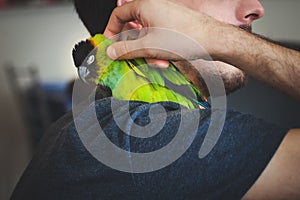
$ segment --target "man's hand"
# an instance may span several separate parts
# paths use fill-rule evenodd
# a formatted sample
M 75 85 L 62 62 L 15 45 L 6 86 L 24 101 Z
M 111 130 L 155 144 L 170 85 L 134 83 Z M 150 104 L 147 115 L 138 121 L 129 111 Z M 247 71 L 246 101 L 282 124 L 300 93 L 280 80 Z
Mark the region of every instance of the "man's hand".
M 207 41 L 209 35 L 211 39 L 215 29 L 212 27 L 222 26 L 222 23 L 204 14 L 196 12 L 171 0 L 135 0 L 116 8 L 113 12 L 104 33 L 105 36 L 110 38 L 119 33 L 123 30 L 127 23 L 136 20 L 145 29 L 142 37 L 136 40 L 118 42 L 110 46 L 107 52 L 110 57 L 114 59 L 126 59 L 138 57 L 154 58 L 170 60 L 182 60 L 183 58 L 191 60 L 200 58 L 207 55 L 207 53 L 211 54 L 213 45 Z M 201 48 L 197 47 L 193 43 L 196 41 L 201 44 Z M 171 53 L 160 49 L 165 49 L 172 50 Z M 203 31 L 199 32 L 199 27 Z M 166 31 L 166 29 L 173 30 L 171 31 Z M 181 56 L 177 55 L 180 52 Z

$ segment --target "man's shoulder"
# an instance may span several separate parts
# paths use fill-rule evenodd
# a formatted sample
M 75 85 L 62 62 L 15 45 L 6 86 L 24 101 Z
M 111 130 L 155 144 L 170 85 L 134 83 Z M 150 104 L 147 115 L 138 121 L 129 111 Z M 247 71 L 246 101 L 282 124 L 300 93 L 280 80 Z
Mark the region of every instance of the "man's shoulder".
M 162 196 L 166 199 L 178 199 L 199 197 L 208 198 L 240 198 L 249 189 L 271 158 L 284 135 L 282 131 L 250 115 L 245 115 L 235 111 L 205 110 L 188 110 L 175 103 L 157 103 L 151 104 L 140 102 L 131 102 L 121 101 L 111 98 L 98 100 L 76 113 L 69 113 L 56 122 L 45 135 L 36 154 L 26 170 L 17 186 L 12 199 L 17 199 L 39 197 L 45 199 L 45 197 L 75 199 L 87 198 L 91 195 L 103 199 L 121 199 L 126 195 L 133 198 L 156 199 Z M 206 137 L 212 141 L 208 131 L 212 127 L 212 132 L 221 131 L 217 141 L 209 153 L 203 158 L 199 157 L 199 152 Z M 222 127 L 211 126 L 211 122 L 219 120 L 225 119 Z M 117 169 L 110 165 L 111 161 L 122 162 L 117 167 L 130 167 L 123 169 Z M 119 159 L 115 156 L 114 152 L 125 152 L 125 156 Z M 142 154 L 149 157 L 142 158 L 142 163 L 133 156 Z M 109 162 L 102 161 L 100 156 L 106 155 Z M 117 147 L 112 149 L 111 143 Z M 225 183 L 231 182 L 230 187 Z M 148 173 L 136 173 L 144 171 Z M 213 194 L 206 191 L 214 191 Z M 269 134 L 275 132 L 279 134 Z M 117 192 L 116 187 L 120 188 Z M 212 117 L 214 113 L 216 117 Z
M 274 130 L 283 130 L 273 125 L 252 115 L 240 113 L 241 112 L 235 110 L 201 109 L 187 109 L 176 103 L 168 102 L 152 103 L 148 103 L 136 101 L 128 101 L 118 100 L 110 97 L 103 99 L 97 100 L 91 104 L 83 108 L 77 109 L 81 111 L 76 113 L 72 112 L 68 113 L 51 126 L 48 132 L 74 132 L 78 131 L 77 123 L 85 123 L 84 131 L 86 127 L 89 127 L 98 124 L 103 128 L 115 128 L 121 124 L 127 123 L 131 126 L 135 124 L 138 126 L 145 126 L 151 123 L 159 123 L 163 121 L 165 126 L 177 126 L 183 122 L 187 123 L 191 122 L 195 123 L 201 130 L 201 126 L 208 128 L 214 121 L 220 120 L 224 120 L 223 124 L 218 122 L 218 124 L 222 125 L 221 129 L 226 132 L 256 132 L 260 130 L 268 132 Z

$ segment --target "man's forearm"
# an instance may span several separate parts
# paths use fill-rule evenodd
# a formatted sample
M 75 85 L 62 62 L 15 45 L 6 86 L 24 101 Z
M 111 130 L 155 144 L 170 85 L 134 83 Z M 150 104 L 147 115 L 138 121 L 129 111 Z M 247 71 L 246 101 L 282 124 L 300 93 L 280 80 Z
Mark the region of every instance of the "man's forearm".
M 216 57 L 220 60 L 231 64 L 243 70 L 250 75 L 269 84 L 298 99 L 300 99 L 300 81 L 299 77 L 300 71 L 300 53 L 296 51 L 279 46 L 254 35 L 234 27 L 229 27 L 225 32 L 223 40 L 224 44 L 223 49 Z

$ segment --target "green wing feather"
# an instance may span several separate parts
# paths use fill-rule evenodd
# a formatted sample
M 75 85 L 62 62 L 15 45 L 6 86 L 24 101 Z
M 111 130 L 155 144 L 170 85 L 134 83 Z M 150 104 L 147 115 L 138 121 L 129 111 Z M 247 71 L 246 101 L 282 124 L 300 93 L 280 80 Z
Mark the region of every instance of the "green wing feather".
M 182 73 L 170 62 L 169 68 L 163 69 L 159 69 L 150 67 L 143 58 L 127 60 L 111 60 L 106 54 L 106 49 L 113 41 L 106 39 L 102 34 L 98 34 L 88 40 L 97 48 L 96 58 L 97 64 L 99 67 L 97 71 L 98 77 L 95 81 L 95 83 L 105 85 L 111 89 L 113 97 L 123 100 L 134 100 L 152 103 L 153 102 L 164 102 L 169 101 L 178 103 L 188 108 L 195 108 L 200 105 L 207 107 L 208 104 L 205 100 L 200 90 Z

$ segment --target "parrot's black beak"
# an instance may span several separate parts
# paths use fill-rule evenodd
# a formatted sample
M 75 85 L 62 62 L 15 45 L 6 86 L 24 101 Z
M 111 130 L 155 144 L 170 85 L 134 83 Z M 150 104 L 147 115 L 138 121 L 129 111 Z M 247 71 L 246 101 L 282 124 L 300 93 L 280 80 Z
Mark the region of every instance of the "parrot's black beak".
M 87 67 L 83 66 L 79 66 L 78 69 L 78 73 L 79 77 L 84 83 L 89 84 L 87 80 L 88 75 L 89 77 L 90 72 Z
M 89 54 L 79 66 L 77 67 L 78 71 L 78 75 L 79 77 L 84 83 L 89 84 L 89 85 L 94 83 L 94 82 L 97 78 L 97 66 L 95 58 L 95 56 L 97 49 L 92 50 Z

